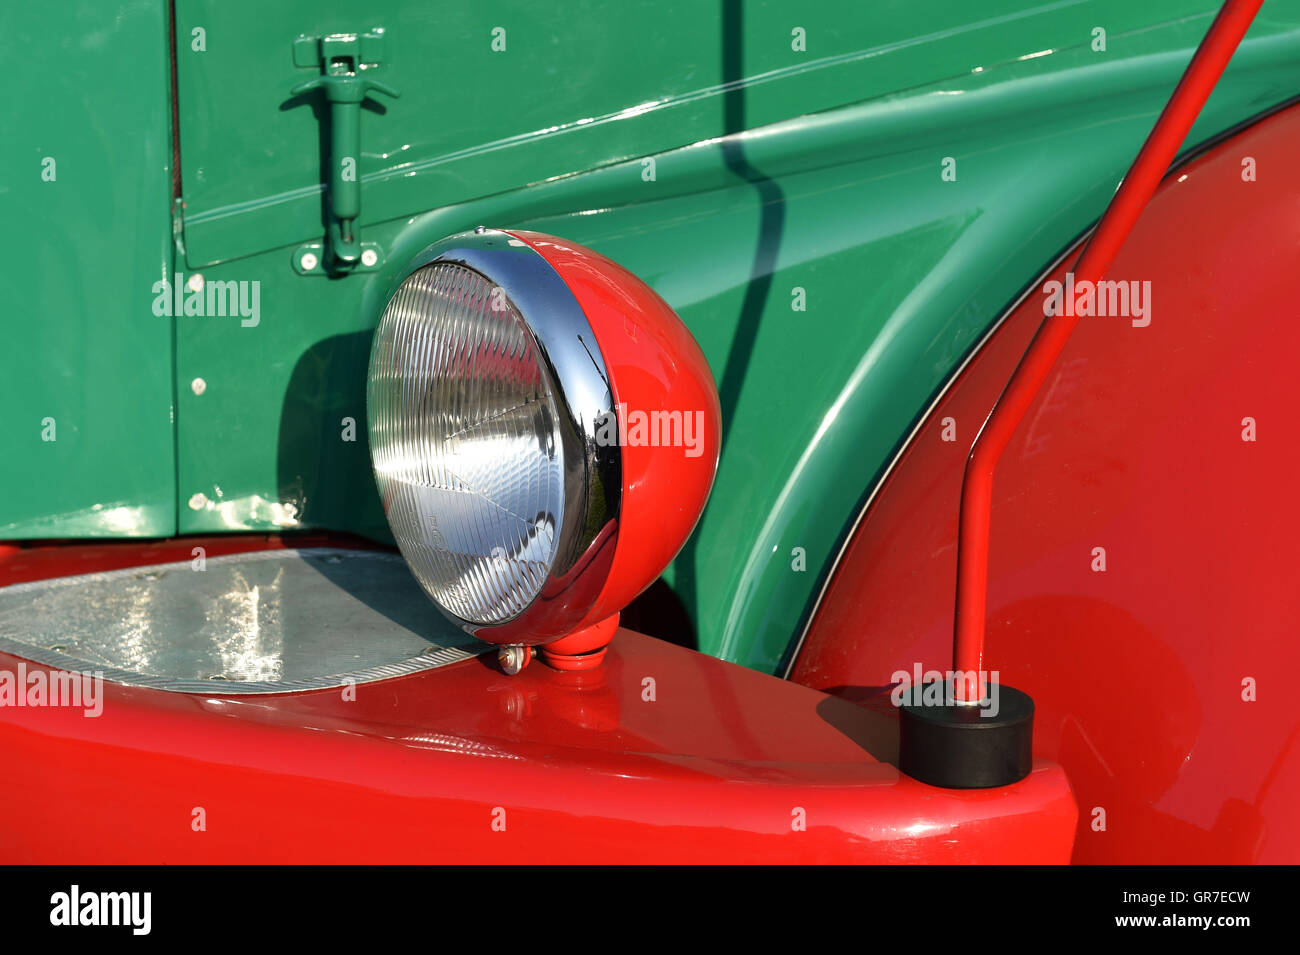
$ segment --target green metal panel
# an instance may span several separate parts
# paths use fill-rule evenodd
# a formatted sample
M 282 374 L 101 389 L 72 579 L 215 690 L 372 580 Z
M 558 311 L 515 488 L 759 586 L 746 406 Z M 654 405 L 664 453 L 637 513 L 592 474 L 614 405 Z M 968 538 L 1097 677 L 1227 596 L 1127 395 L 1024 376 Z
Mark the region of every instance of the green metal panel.
M 843 6 L 820 22 L 802 8 L 795 24 L 774 5 L 722 4 L 720 21 L 685 12 L 653 21 L 642 6 L 595 2 L 561 20 L 520 2 L 481 15 L 447 4 L 405 14 L 385 4 L 367 8 L 365 21 L 316 18 L 307 4 L 248 12 L 182 1 L 178 24 L 183 49 L 193 23 L 208 22 L 207 50 L 180 59 L 182 131 L 188 265 L 210 281 L 259 282 L 261 310 L 255 327 L 227 317 L 178 320 L 180 526 L 186 531 L 321 526 L 384 534 L 364 444 L 363 373 L 371 330 L 404 262 L 431 240 L 479 224 L 547 230 L 594 247 L 646 278 L 680 313 L 699 339 L 718 379 L 727 430 L 717 486 L 697 534 L 667 576 L 697 622 L 701 649 L 763 669 L 775 670 L 862 499 L 931 397 L 1021 287 L 1097 217 L 1209 23 L 1211 4 L 1190 16 L 1176 3 L 1015 4 L 964 30 L 970 4 Z M 385 113 L 363 116 L 362 236 L 389 251 L 379 270 L 334 280 L 296 275 L 289 251 L 322 235 L 317 122 L 307 107 L 280 108 L 294 75 L 289 43 L 299 33 L 387 27 L 392 51 L 379 76 L 404 93 Z M 1295 94 L 1300 2 L 1271 0 L 1191 137 L 1196 142 Z M 810 60 L 787 63 L 791 25 L 807 26 Z M 508 52 L 490 58 L 490 26 L 508 24 Z M 943 158 L 957 160 L 956 181 L 940 179 Z M 1093 26 L 1107 29 L 1107 50 L 1093 50 Z M 794 311 L 795 289 L 805 290 L 807 311 Z M 645 154 L 656 158 L 654 181 L 645 179 Z M 961 422 L 958 437 L 969 440 L 978 422 Z M 807 569 L 795 569 L 793 549 L 803 549 Z
M 152 313 L 153 287 L 171 264 L 171 153 L 167 6 L 164 0 L 144 0 L 122 8 L 86 0 L 56 5 L 5 4 L 0 23 L 9 56 L 11 92 L 6 95 L 0 167 L 0 298 L 4 303 L 3 369 L 0 374 L 0 539 L 64 536 L 164 536 L 175 530 L 172 324 Z
M 1202 19 L 1135 37 L 1122 61 L 1103 73 L 1083 51 L 1062 54 L 1050 73 L 1033 60 L 989 70 L 959 85 L 944 83 L 772 128 L 742 144 L 740 161 L 715 147 L 681 152 L 658 162 L 659 182 L 675 179 L 691 162 L 727 166 L 746 185 L 522 223 L 593 246 L 649 280 L 697 334 L 719 382 L 726 429 L 717 483 L 697 533 L 666 576 L 696 621 L 701 650 L 769 672 L 777 670 L 863 498 L 935 392 L 1022 287 L 1096 219 L 1145 136 L 1209 21 Z M 1300 6 L 1292 5 L 1286 30 L 1271 37 L 1263 23 L 1209 104 L 1190 140 L 1196 142 L 1299 92 L 1295 62 L 1300 35 Z M 957 158 L 957 182 L 940 181 L 940 160 Z M 971 441 L 981 421 L 959 422 L 959 440 Z M 806 291 L 807 312 L 792 311 L 795 288 Z M 806 570 L 797 570 L 795 547 L 803 550 Z
M 293 38 L 384 28 L 385 56 L 375 75 L 403 92 L 398 102 L 379 98 L 362 117 L 364 217 L 381 221 L 662 151 L 720 135 L 907 89 L 1034 54 L 1087 44 L 1098 21 L 1115 35 L 1188 13 L 1185 0 L 1152 3 L 1003 0 L 975 13 L 967 0 L 931 3 L 831 0 L 790 10 L 789 3 L 681 0 L 593 0 L 556 4 L 519 0 L 490 4 L 380 0 L 364 5 L 292 0 L 272 5 L 209 0 L 178 0 L 177 15 L 187 254 L 191 266 L 206 265 L 304 239 L 321 229 L 322 101 L 315 95 L 291 96 L 289 88 L 313 74 L 293 65 Z M 494 30 L 504 30 L 504 50 L 493 50 Z

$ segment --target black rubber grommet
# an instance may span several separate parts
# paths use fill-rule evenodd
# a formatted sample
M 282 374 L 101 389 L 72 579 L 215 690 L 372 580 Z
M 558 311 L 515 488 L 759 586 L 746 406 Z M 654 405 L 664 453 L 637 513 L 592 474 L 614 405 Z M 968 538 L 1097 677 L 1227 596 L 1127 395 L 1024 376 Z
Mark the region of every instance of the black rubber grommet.
M 900 709 L 900 735 L 899 768 L 905 774 L 933 786 L 958 789 L 993 788 L 1012 784 L 1026 777 L 1032 768 L 1032 739 L 1034 703 L 1028 694 L 1003 684 L 990 689 L 989 699 L 996 702 L 996 713 L 992 705 L 969 706 L 952 703 L 936 703 L 932 705 L 903 705 Z

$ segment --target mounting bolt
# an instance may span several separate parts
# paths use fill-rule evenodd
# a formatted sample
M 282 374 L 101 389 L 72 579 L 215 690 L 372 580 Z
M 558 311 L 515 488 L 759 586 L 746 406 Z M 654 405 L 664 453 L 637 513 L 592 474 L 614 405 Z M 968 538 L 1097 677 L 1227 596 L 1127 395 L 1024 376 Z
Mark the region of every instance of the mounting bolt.
M 375 266 L 378 261 L 378 253 L 373 249 L 364 249 L 361 255 L 361 264 L 367 268 Z
M 192 380 L 191 387 L 193 392 L 196 396 L 200 396 L 206 392 L 206 383 L 204 379 L 200 377 L 197 377 Z
M 191 509 L 196 511 L 204 509 L 209 502 L 205 494 L 199 492 L 191 496 L 188 503 Z
M 500 648 L 498 652 L 498 661 L 504 673 L 508 675 L 516 675 L 527 666 L 533 655 L 533 651 L 531 647 L 520 645 L 508 645 Z
M 309 251 L 303 253 L 299 261 L 301 269 L 307 272 L 314 271 L 319 264 L 318 256 L 314 253 Z
M 198 292 L 203 290 L 205 282 L 204 276 L 200 273 L 194 273 L 189 278 L 187 282 L 187 286 L 191 291 Z

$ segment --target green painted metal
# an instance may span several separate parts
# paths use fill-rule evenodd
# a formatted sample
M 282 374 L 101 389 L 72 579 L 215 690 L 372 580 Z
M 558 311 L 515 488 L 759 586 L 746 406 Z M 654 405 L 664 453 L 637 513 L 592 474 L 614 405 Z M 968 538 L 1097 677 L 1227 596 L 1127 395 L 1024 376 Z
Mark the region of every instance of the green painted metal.
M 696 621 L 702 650 L 775 671 L 862 499 L 933 395 L 1018 290 L 1096 218 L 1209 22 L 1214 3 L 1010 2 L 977 14 L 971 4 L 831 3 L 817 10 L 728 0 L 704 15 L 699 4 L 592 1 L 555 11 L 520 0 L 489 8 L 391 1 L 325 14 L 319 1 L 256 6 L 177 0 L 184 218 L 173 268 L 203 283 L 177 317 L 150 326 L 150 287 L 163 263 L 150 219 L 130 241 L 82 211 L 22 205 L 26 219 L 95 226 L 96 276 L 148 245 L 154 257 L 150 280 L 99 293 L 18 290 L 11 300 L 62 305 L 55 323 L 41 330 L 15 326 L 18 344 L 39 357 L 9 402 L 31 416 L 41 402 L 39 376 L 114 375 L 115 388 L 92 393 L 111 421 L 95 459 L 79 459 L 87 488 L 131 454 L 144 487 L 85 498 L 105 508 L 179 500 L 179 531 L 328 527 L 386 536 L 365 448 L 363 381 L 371 331 L 404 263 L 430 241 L 479 224 L 548 230 L 601 250 L 644 277 L 684 316 L 717 374 L 727 427 L 718 483 L 697 533 L 666 576 Z M 324 101 L 293 101 L 295 38 L 384 27 L 384 79 L 405 95 L 361 112 L 361 230 L 388 253 L 376 269 L 336 279 L 298 274 L 293 251 L 326 235 Z M 1295 94 L 1300 1 L 1270 0 L 1193 134 L 1197 142 Z M 113 129 L 133 128 L 136 168 L 105 167 L 107 193 L 152 208 L 139 179 L 153 169 L 139 133 L 168 125 L 101 78 L 67 85 L 68 99 L 100 92 Z M 55 491 L 71 477 L 33 468 L 27 511 L 70 534 L 83 527 Z M 170 427 L 150 446 L 134 416 L 171 415 L 171 335 L 175 334 L 176 484 L 171 485 Z M 78 245 L 67 235 L 6 281 L 55 275 Z M 115 338 L 88 324 L 89 301 L 113 313 Z M 165 237 L 169 220 L 163 188 L 157 225 Z M 956 180 L 942 179 L 945 158 L 955 159 Z M 14 460 L 35 461 L 38 450 L 20 447 Z M 1096 26 L 1106 30 L 1106 50 L 1094 49 Z M 958 422 L 962 441 L 979 423 Z
M 362 383 L 370 332 L 405 262 L 431 240 L 480 224 L 548 230 L 598 249 L 644 277 L 676 308 L 697 336 L 718 377 L 727 430 L 718 481 L 700 528 L 666 576 L 696 621 L 701 649 L 768 671 L 776 670 L 865 494 L 950 372 L 1022 287 L 1097 217 L 1208 24 L 1211 12 L 1175 15 L 1176 4 L 1062 4 L 989 18 L 985 27 L 938 29 L 960 16 L 950 11 L 920 23 L 914 8 L 851 14 L 870 46 L 840 23 L 830 65 L 785 70 L 777 48 L 790 46 L 788 21 L 768 8 L 723 4 L 742 40 L 729 49 L 718 23 L 702 23 L 664 47 L 650 34 L 644 40 L 667 64 L 615 70 L 606 59 L 612 40 L 593 46 L 595 65 L 568 58 L 554 22 L 528 18 L 508 34 L 524 65 L 489 58 L 490 17 L 453 9 L 415 22 L 373 11 L 396 48 L 388 77 L 408 95 L 363 130 L 369 154 L 363 180 L 364 233 L 389 251 L 376 272 L 323 282 L 295 275 L 288 250 L 321 226 L 302 210 L 289 154 L 307 153 L 298 180 L 318 175 L 311 129 L 248 123 L 255 84 L 238 84 L 227 96 L 214 81 L 245 61 L 219 62 L 211 42 L 201 72 L 180 80 L 203 105 L 192 120 L 207 127 L 208 147 L 183 137 L 185 166 L 204 169 L 185 220 L 189 261 L 210 279 L 261 282 L 263 313 L 255 329 L 221 318 L 177 324 L 180 379 L 205 378 L 204 395 L 180 388 L 180 496 L 204 495 L 196 510 L 181 508 L 184 531 L 323 526 L 386 534 L 367 468 Z M 1197 142 L 1297 93 L 1293 54 L 1300 39 L 1300 3 L 1274 1 L 1257 24 L 1191 137 Z M 416 36 L 435 42 L 434 26 L 447 32 L 435 56 L 410 66 Z M 325 27 L 284 18 L 284 36 Z M 621 23 L 653 34 L 634 6 Z M 1106 51 L 1093 50 L 1094 24 L 1107 27 Z M 283 87 L 264 66 L 256 89 Z M 940 176 L 947 156 L 957 161 L 955 182 Z M 456 98 L 433 89 L 457 74 Z M 979 422 L 959 422 L 959 440 L 969 440 Z M 269 156 L 286 175 L 276 178 L 261 165 Z M 577 75 L 560 77 L 558 56 Z
M 605 252 L 648 280 L 681 314 L 697 336 L 718 377 L 727 430 L 716 490 L 698 531 L 666 576 L 696 621 L 702 650 L 775 671 L 862 499 L 932 395 L 1019 289 L 1096 218 L 1208 23 L 1210 14 L 1170 17 L 1174 5 L 1056 4 L 990 18 L 987 26 L 934 32 L 914 43 L 898 38 L 919 25 L 914 12 L 891 12 L 877 47 L 854 46 L 842 24 L 828 65 L 782 72 L 774 13 L 745 5 L 738 49 L 728 52 L 717 24 L 701 24 L 707 43 L 688 33 L 670 52 L 659 70 L 594 68 L 608 83 L 546 82 L 553 105 L 538 107 L 529 73 L 546 74 L 531 47 L 563 50 L 554 25 L 536 23 L 508 34 L 525 50 L 516 71 L 502 58 L 499 75 L 470 64 L 488 58 L 489 20 L 469 22 L 463 10 L 438 21 L 459 42 L 439 45 L 439 62 L 462 73 L 458 93 L 491 83 L 477 100 L 447 101 L 410 67 L 411 23 L 389 29 L 401 52 L 390 75 L 426 115 L 418 121 L 395 108 L 365 131 L 382 142 L 363 183 L 367 235 L 390 249 L 388 263 L 373 275 L 304 287 L 273 242 L 294 240 L 310 228 L 290 200 L 260 203 L 235 187 L 249 156 L 187 154 L 185 162 L 228 171 L 209 178 L 193 227 L 205 249 L 190 261 L 253 254 L 207 270 L 211 276 L 262 281 L 266 312 L 257 330 L 214 321 L 182 325 L 178 355 L 183 377 L 202 374 L 211 385 L 203 397 L 181 393 L 181 497 L 199 491 L 209 504 L 181 517 L 187 531 L 324 525 L 385 533 L 369 479 L 363 428 L 345 442 L 346 420 L 364 421 L 361 384 L 370 330 L 404 262 L 431 240 L 481 223 L 552 231 Z M 1260 21 L 1193 134 L 1202 139 L 1294 94 L 1300 4 L 1287 2 Z M 598 120 L 600 137 L 563 124 L 575 115 L 611 116 L 643 99 L 663 105 L 623 119 Z M 479 115 L 483 100 L 502 95 L 491 76 L 518 92 L 520 107 L 488 120 Z M 681 76 L 711 48 L 710 71 L 690 74 L 701 96 L 686 95 Z M 830 105 L 839 97 L 862 101 L 804 116 L 799 104 Z M 1105 52 L 1094 50 L 1092 25 L 1109 25 Z M 560 125 L 561 134 L 516 136 L 531 125 Z M 956 181 L 941 178 L 944 157 L 956 159 Z M 371 224 L 384 212 L 434 210 Z M 385 155 L 398 156 L 401 176 L 384 173 Z M 979 422 L 961 422 L 958 437 L 968 440 Z M 246 136 L 218 122 L 212 136 Z M 639 154 L 655 151 L 653 180 Z
M 698 531 L 666 576 L 696 621 L 702 650 L 770 672 L 777 671 L 865 495 L 952 370 L 1024 286 L 1098 217 L 1209 22 L 1205 17 L 1134 36 L 1125 53 L 1102 67 L 1086 48 L 987 69 L 959 84 L 945 82 L 759 131 L 739 141 L 733 154 L 714 144 L 671 154 L 658 161 L 659 182 L 708 181 L 730 174 L 734 184 L 630 205 L 607 199 L 576 214 L 533 217 L 521 224 L 589 244 L 647 278 L 695 331 L 718 378 L 727 429 L 718 480 Z M 1193 144 L 1300 92 L 1293 63 L 1300 36 L 1300 8 L 1291 5 L 1289 22 L 1269 21 L 1256 30 L 1192 133 Z M 958 440 L 971 441 L 981 421 L 958 422 Z M 956 158 L 957 181 L 941 180 L 942 158 Z M 807 311 L 792 310 L 801 288 Z
M 322 104 L 286 93 L 299 76 L 291 50 L 294 38 L 377 28 L 385 29 L 383 77 L 405 93 L 402 99 L 363 112 L 361 172 L 368 221 L 383 221 L 656 153 L 747 127 L 755 127 L 1012 62 L 1018 57 L 1087 45 L 1092 27 L 1103 23 L 1113 39 L 1108 56 L 1125 56 L 1122 35 L 1189 14 L 1186 0 L 1134 4 L 1120 0 L 1011 0 L 975 6 L 965 0 L 926 3 L 831 0 L 791 11 L 788 3 L 684 0 L 582 0 L 557 6 L 521 0 L 490 4 L 377 0 L 362 7 L 316 0 L 284 0 L 273 5 L 177 0 L 178 46 L 188 262 L 201 267 L 300 240 L 321 229 Z M 1213 0 L 1200 0 L 1192 9 L 1211 10 Z
M 172 324 L 151 311 L 152 287 L 171 265 L 171 152 L 167 8 L 165 0 L 143 0 L 121 9 L 87 0 L 56 5 L 6 4 L 0 14 L 0 32 L 10 53 L 10 94 L 6 94 L 0 168 L 0 299 L 4 304 L 0 409 L 0 540 L 62 536 L 162 536 L 175 532 Z

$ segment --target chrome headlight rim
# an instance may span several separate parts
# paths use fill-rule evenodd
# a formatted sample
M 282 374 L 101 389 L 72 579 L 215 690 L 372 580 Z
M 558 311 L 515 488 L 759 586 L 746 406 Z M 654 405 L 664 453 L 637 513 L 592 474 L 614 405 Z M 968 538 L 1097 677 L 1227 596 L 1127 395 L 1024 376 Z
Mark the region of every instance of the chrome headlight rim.
M 380 321 L 394 297 L 412 275 L 433 265 L 448 264 L 470 269 L 501 290 L 522 319 L 538 353 L 557 410 L 564 480 L 563 511 L 554 561 L 543 585 L 524 608 L 508 618 L 485 624 L 464 619 L 429 595 L 444 616 L 466 631 L 490 642 L 541 644 L 570 632 L 585 616 L 600 595 L 617 542 L 623 483 L 621 449 L 596 440 L 600 424 L 617 411 L 609 372 L 591 326 L 576 297 L 552 265 L 530 245 L 501 230 L 482 228 L 445 238 L 429 246 L 412 259 L 384 301 Z M 367 386 L 367 423 L 373 434 L 374 414 Z M 410 565 L 412 559 L 400 536 L 397 543 Z M 377 332 L 371 352 L 371 368 L 380 337 Z M 383 503 L 388 517 L 389 501 Z

